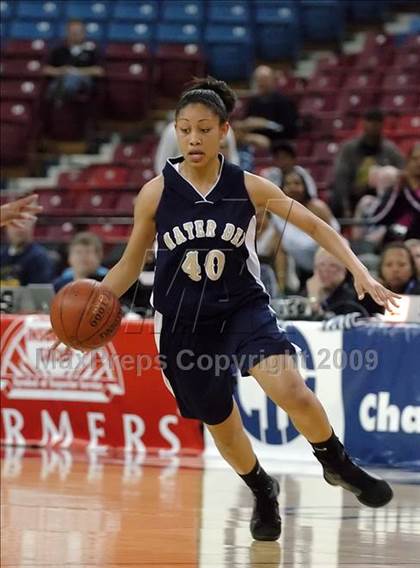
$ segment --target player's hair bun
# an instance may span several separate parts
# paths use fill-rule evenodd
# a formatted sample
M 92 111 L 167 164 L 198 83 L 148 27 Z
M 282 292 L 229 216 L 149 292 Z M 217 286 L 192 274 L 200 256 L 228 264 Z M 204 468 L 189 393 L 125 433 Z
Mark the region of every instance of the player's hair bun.
M 215 92 L 222 100 L 226 108 L 227 113 L 230 114 L 234 109 L 236 98 L 235 92 L 229 87 L 227 83 L 221 80 L 218 80 L 211 76 L 207 76 L 206 78 L 195 78 L 188 86 L 185 92 L 188 92 L 194 90 L 207 90 Z

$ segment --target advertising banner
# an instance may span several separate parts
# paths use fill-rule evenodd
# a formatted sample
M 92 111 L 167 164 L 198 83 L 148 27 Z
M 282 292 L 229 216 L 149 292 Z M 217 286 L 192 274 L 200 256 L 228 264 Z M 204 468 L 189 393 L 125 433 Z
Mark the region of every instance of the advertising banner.
M 347 364 L 343 370 L 343 395 L 345 410 L 345 443 L 349 452 L 364 463 L 381 464 L 392 466 L 420 468 L 420 325 L 391 325 L 364 326 L 344 332 L 343 345 L 345 352 L 349 354 L 357 353 L 362 345 L 365 356 L 365 361 L 354 356 L 351 364 Z
M 203 445 L 200 422 L 182 419 L 179 414 L 174 399 L 163 383 L 156 348 L 152 321 L 124 320 L 116 337 L 103 348 L 86 354 L 60 346 L 57 350 L 50 350 L 55 338 L 51 334 L 49 316 L 1 316 L 1 357 L 0 380 L 2 413 L 1 428 L 1 441 L 6 444 L 51 446 L 70 448 L 76 445 L 98 450 L 118 448 L 134 452 L 159 450 L 164 456 L 183 452 L 201 453 Z

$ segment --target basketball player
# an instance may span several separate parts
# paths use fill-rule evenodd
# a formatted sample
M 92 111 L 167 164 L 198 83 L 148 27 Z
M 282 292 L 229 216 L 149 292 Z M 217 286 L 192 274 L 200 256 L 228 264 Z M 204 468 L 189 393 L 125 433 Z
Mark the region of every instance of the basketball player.
M 28 220 L 36 220 L 36 214 L 42 211 L 42 207 L 38 205 L 38 195 L 33 194 L 5 204 L 0 206 L 0 226 L 11 224 L 18 226 L 20 222 Z
M 360 298 L 369 293 L 378 303 L 390 307 L 398 296 L 385 288 L 372 277 L 335 230 L 285 194 L 268 180 L 244 171 L 223 159 L 218 149 L 229 129 L 228 117 L 234 106 L 235 96 L 226 83 L 209 78 L 195 81 L 182 95 L 177 105 L 175 127 L 182 156 L 168 159 L 162 174 L 147 183 L 137 197 L 133 230 L 122 258 L 102 281 L 119 297 L 136 281 L 148 249 L 157 235 L 157 255 L 153 304 L 156 310 L 155 325 L 165 381 L 175 396 L 183 417 L 199 419 L 205 423 L 222 455 L 250 488 L 255 497 L 251 523 L 252 537 L 258 540 L 276 540 L 280 536 L 281 526 L 277 499 L 279 492 L 278 482 L 266 473 L 257 460 L 243 426 L 233 394 L 237 372 L 252 375 L 271 399 L 287 412 L 294 425 L 311 444 L 316 457 L 321 463 L 326 481 L 352 491 L 363 505 L 378 507 L 388 504 L 394 494 L 386 481 L 372 477 L 352 462 L 334 433 L 321 403 L 305 383 L 294 364 L 295 349 L 278 325 L 269 304 L 269 298 L 259 279 L 259 265 L 255 250 L 256 208 L 263 207 L 307 232 L 323 247 L 345 264 L 354 276 L 354 284 Z M 223 360 L 232 362 L 224 366 L 211 363 Z

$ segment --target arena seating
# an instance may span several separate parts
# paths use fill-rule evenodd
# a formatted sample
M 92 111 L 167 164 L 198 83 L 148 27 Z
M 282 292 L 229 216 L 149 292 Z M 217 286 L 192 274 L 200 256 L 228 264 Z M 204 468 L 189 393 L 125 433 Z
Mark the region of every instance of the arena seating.
M 220 56 L 224 50 L 214 48 L 226 38 L 231 55 L 234 39 L 238 45 L 246 38 L 251 41 L 247 54 L 268 60 L 274 60 L 284 57 L 297 59 L 303 40 L 341 40 L 344 32 L 344 13 L 355 21 L 366 22 L 375 14 L 376 20 L 385 14 L 388 4 L 385 0 L 379 4 L 373 1 L 341 0 L 283 0 L 276 2 L 261 0 L 247 0 L 227 1 L 211 0 L 204 2 L 197 0 L 153 0 L 137 2 L 99 0 L 69 0 L 65 2 L 33 0 L 5 0 L 1 2 L 2 30 L 2 39 L 54 40 L 63 35 L 65 22 L 73 17 L 86 22 L 88 38 L 103 45 L 113 42 L 142 42 L 155 51 L 162 43 L 198 43 L 206 54 L 211 69 L 217 69 L 220 77 L 230 80 L 238 78 L 246 79 L 250 71 L 246 64 L 239 65 L 239 69 L 220 65 Z
M 187 79 L 193 75 L 202 75 L 206 69 L 227 80 L 248 78 L 257 56 L 269 61 L 283 56 L 298 57 L 303 42 L 321 37 L 336 41 L 342 39 L 344 10 L 356 21 L 365 22 L 381 19 L 392 2 L 358 1 L 282 0 L 279 4 L 261 0 L 158 1 L 114 2 L 93 0 L 60 2 L 24 1 L 13 2 L 1 1 L 2 30 L 4 42 L 0 72 L 2 83 L 1 97 L 2 141 L 1 158 L 4 165 L 16 165 L 24 162 L 32 142 L 39 130 L 39 111 L 45 85 L 42 69 L 50 46 L 63 32 L 65 21 L 72 16 L 87 22 L 89 34 L 102 50 L 106 75 L 100 86 L 104 94 L 103 117 L 123 120 L 140 120 L 146 117 L 157 96 L 176 97 Z M 312 172 L 322 197 L 326 195 L 332 178 L 334 160 L 342 141 L 357 134 L 361 128 L 361 114 L 371 105 L 380 106 L 390 113 L 385 122 L 385 132 L 405 153 L 418 137 L 420 96 L 420 34 L 392 36 L 385 33 L 369 32 L 361 53 L 329 56 L 319 60 L 312 76 L 306 81 L 290 72 L 279 74 L 279 90 L 293 98 L 303 119 L 303 128 L 295 142 L 300 163 Z M 139 188 L 154 175 L 152 158 L 159 138 L 151 134 L 136 143 L 119 143 L 109 164 L 93 165 L 77 171 L 61 172 L 55 188 L 40 189 L 41 201 L 47 213 L 57 217 L 72 214 L 82 217 L 131 216 L 134 199 Z M 75 228 L 68 223 L 63 227 L 38 227 L 42 241 L 67 241 Z M 78 128 L 70 115 L 58 108 L 55 126 L 64 138 Z M 114 224 L 106 229 L 96 228 L 108 243 L 127 236 L 127 226 Z M 254 155 L 254 171 L 272 165 L 272 159 L 268 152 L 261 150 Z M 247 97 L 240 97 L 233 118 L 242 118 L 246 109 Z

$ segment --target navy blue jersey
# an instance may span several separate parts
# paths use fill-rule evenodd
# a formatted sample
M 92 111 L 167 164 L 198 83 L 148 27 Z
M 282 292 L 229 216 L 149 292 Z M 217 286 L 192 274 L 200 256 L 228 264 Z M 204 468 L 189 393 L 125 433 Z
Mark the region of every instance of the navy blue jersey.
M 221 163 L 219 176 L 214 186 L 204 197 L 178 172 L 178 164 L 184 161 L 182 157 L 168 160 L 163 172 L 164 188 L 156 214 L 157 238 L 158 247 L 153 298 L 153 306 L 163 315 L 188 323 L 203 322 L 227 316 L 241 306 L 261 298 L 268 302 L 268 296 L 260 280 L 260 267 L 255 247 L 256 225 L 255 209 L 246 190 L 243 170 L 220 157 Z

